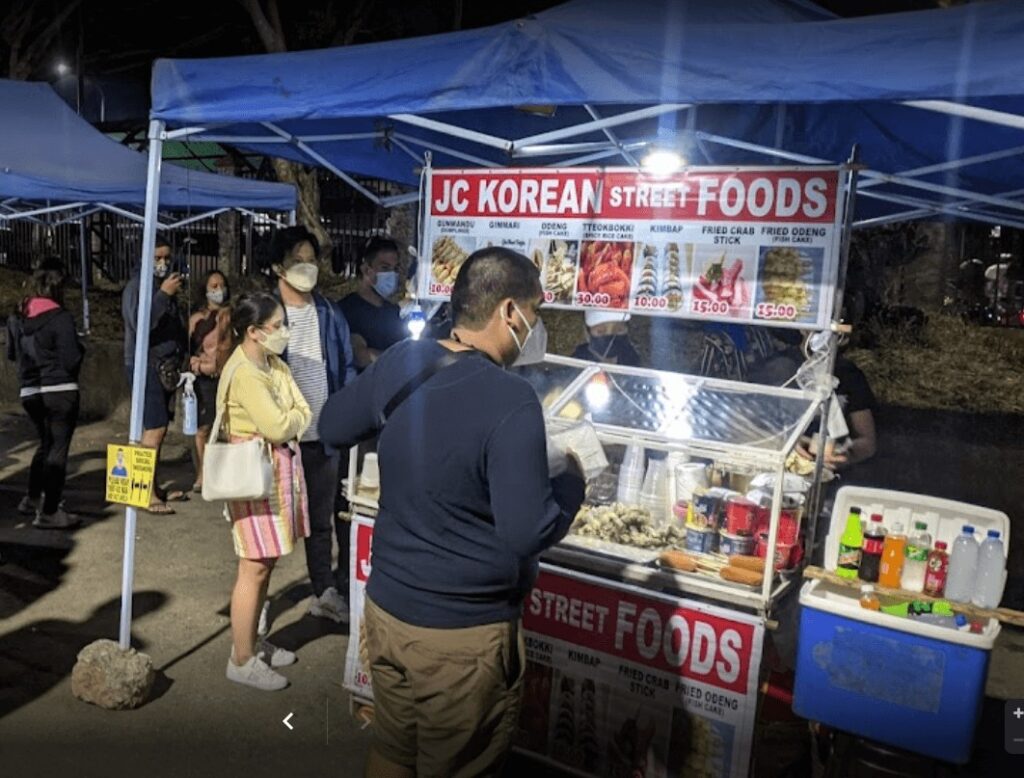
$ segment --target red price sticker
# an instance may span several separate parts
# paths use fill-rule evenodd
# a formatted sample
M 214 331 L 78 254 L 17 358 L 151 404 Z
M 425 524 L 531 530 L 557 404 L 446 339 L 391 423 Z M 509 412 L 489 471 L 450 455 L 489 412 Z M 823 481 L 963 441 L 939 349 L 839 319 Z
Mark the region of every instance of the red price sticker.
M 450 296 L 452 291 L 452 286 L 447 284 L 442 284 L 431 282 L 429 286 L 429 294 L 432 296 Z
M 755 314 L 757 318 L 763 319 L 782 320 L 793 320 L 797 318 L 798 311 L 794 305 L 787 304 L 759 303 L 756 308 Z
M 606 307 L 610 305 L 611 301 L 611 296 L 605 293 L 578 292 L 576 296 L 576 305 L 587 306 Z
M 544 294 L 544 302 L 548 304 L 553 303 L 555 299 L 554 293 L 550 291 L 546 291 Z
M 652 296 L 644 295 L 636 298 L 635 303 L 635 307 L 639 309 L 650 310 L 666 310 L 669 306 L 669 302 L 667 297 L 661 296 Z
M 708 315 L 727 316 L 730 312 L 730 305 L 726 302 L 722 301 L 694 298 L 691 303 L 691 312 L 697 314 Z

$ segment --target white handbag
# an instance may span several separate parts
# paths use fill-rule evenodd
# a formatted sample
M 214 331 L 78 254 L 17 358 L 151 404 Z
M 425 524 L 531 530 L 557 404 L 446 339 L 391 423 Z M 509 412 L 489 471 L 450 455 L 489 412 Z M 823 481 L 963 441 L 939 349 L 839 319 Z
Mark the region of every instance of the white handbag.
M 224 405 L 219 404 L 209 440 L 204 450 L 202 498 L 207 501 L 238 501 L 263 499 L 271 495 L 274 488 L 274 469 L 272 449 L 269 443 L 260 438 L 239 442 L 221 442 L 219 436 L 231 383 L 238 365 L 220 379 L 225 382 Z

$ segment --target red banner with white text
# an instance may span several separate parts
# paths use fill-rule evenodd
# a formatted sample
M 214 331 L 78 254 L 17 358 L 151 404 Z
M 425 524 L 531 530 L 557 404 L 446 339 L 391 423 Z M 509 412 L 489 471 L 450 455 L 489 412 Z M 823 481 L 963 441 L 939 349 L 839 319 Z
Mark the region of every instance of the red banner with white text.
M 689 168 L 666 177 L 631 169 L 548 169 L 432 170 L 425 191 L 425 230 L 421 254 L 431 258 L 420 267 L 419 296 L 430 299 L 447 299 L 464 260 L 477 249 L 493 246 L 509 247 L 531 258 L 541 274 L 546 306 L 565 308 L 599 308 L 668 316 L 787 326 L 824 327 L 830 322 L 838 273 L 845 178 L 838 167 L 763 168 Z

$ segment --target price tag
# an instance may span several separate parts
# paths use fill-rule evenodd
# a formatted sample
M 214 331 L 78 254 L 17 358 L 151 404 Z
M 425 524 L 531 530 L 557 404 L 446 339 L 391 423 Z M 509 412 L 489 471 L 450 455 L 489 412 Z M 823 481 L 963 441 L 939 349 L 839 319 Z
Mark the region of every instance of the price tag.
M 669 299 L 665 296 L 657 296 L 643 295 L 636 298 L 634 302 L 635 308 L 643 310 L 666 310 L 669 306 Z
M 796 306 L 789 304 L 758 303 L 755 312 L 756 317 L 760 319 L 783 320 L 793 320 L 797 318 L 798 312 Z
M 610 294 L 602 293 L 578 292 L 576 296 L 576 304 L 583 306 L 608 307 L 611 302 Z
M 691 312 L 697 314 L 706 315 L 727 316 L 730 312 L 730 307 L 727 302 L 714 300 L 710 300 L 699 298 L 694 298 L 691 302 Z

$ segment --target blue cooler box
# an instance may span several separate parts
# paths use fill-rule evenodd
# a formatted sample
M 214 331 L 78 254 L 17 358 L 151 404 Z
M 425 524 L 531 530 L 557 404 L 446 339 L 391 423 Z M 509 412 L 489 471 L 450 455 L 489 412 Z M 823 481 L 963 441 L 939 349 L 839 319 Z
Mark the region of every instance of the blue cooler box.
M 967 763 L 971 754 L 975 728 L 981 711 L 991 650 L 1000 630 L 999 622 L 991 619 L 982 634 L 972 634 L 864 609 L 859 605 L 859 591 L 808 580 L 800 593 L 801 613 L 793 709 L 801 716 L 854 734 L 948 762 Z M 915 521 L 924 521 L 933 541 L 944 540 L 950 547 L 964 524 L 973 524 L 978 530 L 999 529 L 1009 549 L 1009 519 L 1005 513 L 973 505 L 917 494 L 847 485 L 837 492 L 825 548 L 825 569 L 835 571 L 841 535 L 851 506 L 861 507 L 863 517 L 880 513 L 889 532 L 897 521 L 907 528 Z
M 970 760 L 975 729 L 981 710 L 991 649 L 999 630 L 998 622 L 990 622 L 982 634 L 965 633 L 861 608 L 855 591 L 809 580 L 800 594 L 801 614 L 793 709 L 803 718 L 941 760 L 962 764 Z

